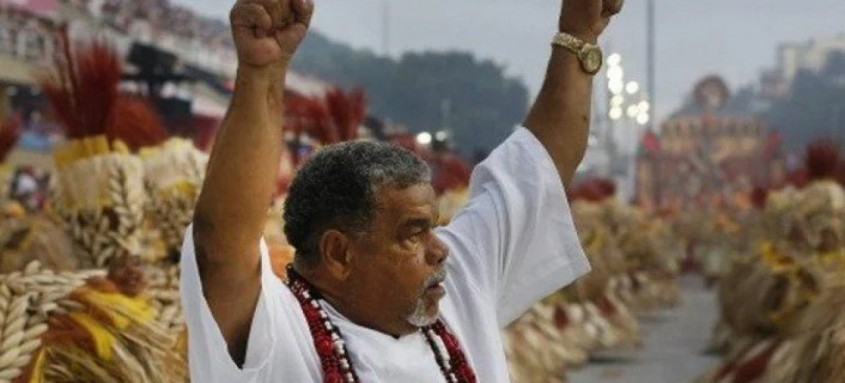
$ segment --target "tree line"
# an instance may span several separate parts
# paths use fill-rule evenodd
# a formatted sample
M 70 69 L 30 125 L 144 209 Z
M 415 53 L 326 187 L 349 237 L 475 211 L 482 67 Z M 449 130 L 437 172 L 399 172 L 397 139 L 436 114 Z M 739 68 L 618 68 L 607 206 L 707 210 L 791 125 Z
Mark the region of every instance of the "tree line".
M 520 123 L 528 111 L 528 89 L 520 80 L 506 76 L 503 67 L 488 60 L 480 60 L 465 52 L 431 52 L 407 53 L 397 59 L 381 56 L 367 50 L 359 50 L 330 40 L 321 34 L 312 32 L 304 42 L 293 63 L 293 69 L 326 80 L 344 88 L 361 87 L 365 90 L 369 104 L 369 113 L 390 122 L 405 125 L 414 133 L 425 131 L 433 133 L 448 128 L 453 133 L 452 142 L 462 154 L 470 156 L 489 151 L 508 136 L 514 126 Z

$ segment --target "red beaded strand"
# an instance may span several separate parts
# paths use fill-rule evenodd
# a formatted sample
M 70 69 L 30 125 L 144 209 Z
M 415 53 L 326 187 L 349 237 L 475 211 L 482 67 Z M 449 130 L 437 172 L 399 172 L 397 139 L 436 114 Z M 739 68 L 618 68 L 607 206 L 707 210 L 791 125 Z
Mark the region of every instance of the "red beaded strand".
M 288 285 L 299 303 L 306 318 L 321 365 L 324 375 L 324 383 L 359 383 L 360 381 L 352 365 L 346 346 L 339 329 L 333 325 L 330 319 L 318 302 L 320 298 L 319 293 L 315 291 L 307 281 L 294 271 L 292 267 L 288 267 Z M 434 353 L 441 371 L 448 383 L 476 383 L 477 379 L 463 351 L 457 338 L 448 329 L 442 321 L 438 320 L 434 325 L 422 328 L 422 331 Z
M 477 381 L 475 374 L 470 365 L 464 353 L 456 336 L 452 334 L 440 319 L 435 324 L 430 327 L 434 334 L 440 337 L 444 343 L 450 357 L 449 363 L 451 368 L 451 373 L 454 374 L 454 379 L 445 373 L 447 380 L 451 379 L 456 383 L 473 383 Z M 433 341 L 429 339 L 430 345 Z M 428 338 L 430 336 L 426 333 Z
M 349 360 L 347 350 L 339 329 L 334 326 L 320 305 L 312 290 L 307 282 L 289 269 L 288 276 L 289 280 L 288 285 L 300 304 L 307 321 L 324 374 L 324 383 L 356 383 L 360 381 Z

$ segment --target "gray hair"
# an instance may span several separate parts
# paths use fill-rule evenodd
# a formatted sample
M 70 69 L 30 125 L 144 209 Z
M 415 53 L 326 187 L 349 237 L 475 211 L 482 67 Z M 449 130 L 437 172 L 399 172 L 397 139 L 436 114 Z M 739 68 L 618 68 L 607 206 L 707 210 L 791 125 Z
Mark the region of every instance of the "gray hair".
M 350 233 L 363 232 L 368 229 L 375 215 L 378 190 L 384 186 L 403 188 L 423 183 L 429 183 L 431 179 L 430 170 L 425 162 L 415 154 L 396 145 L 379 142 L 363 141 L 352 141 L 325 147 L 312 156 L 299 171 L 291 184 L 285 206 L 285 233 L 289 242 L 296 250 L 295 261 L 298 266 L 309 268 L 317 265 L 320 259 L 319 240 L 326 230 L 335 229 Z

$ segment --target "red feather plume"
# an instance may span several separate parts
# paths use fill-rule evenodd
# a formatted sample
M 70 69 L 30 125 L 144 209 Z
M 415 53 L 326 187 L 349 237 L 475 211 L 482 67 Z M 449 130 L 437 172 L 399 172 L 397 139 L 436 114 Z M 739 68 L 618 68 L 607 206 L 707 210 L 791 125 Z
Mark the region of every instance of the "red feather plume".
M 758 186 L 753 189 L 750 196 L 751 201 L 754 207 L 759 210 L 765 208 L 769 194 L 769 190 L 766 188 Z
M 316 99 L 312 99 L 312 101 L 306 105 L 304 131 L 315 140 L 322 144 L 327 145 L 334 143 L 339 142 L 339 135 L 332 122 L 330 113 L 326 105 L 322 100 Z
M 162 123 L 158 115 L 147 100 L 138 96 L 124 95 L 119 96 L 115 103 L 110 120 L 105 133 L 109 139 L 119 139 L 126 143 L 130 149 L 135 150 L 143 147 L 159 145 L 167 139 Z
M 292 91 L 286 91 L 285 98 L 285 129 L 297 136 L 302 134 L 304 130 L 306 113 L 307 115 L 310 103 L 314 102 L 314 100 Z
M 0 164 L 4 161 L 12 149 L 16 144 L 22 132 L 21 129 L 21 123 L 17 118 L 11 117 L 0 122 Z
M 55 114 L 62 124 L 69 139 L 76 139 L 104 134 L 110 140 L 121 139 L 132 149 L 159 144 L 168 137 L 157 114 L 149 103 L 137 96 L 121 94 L 119 90 L 122 68 L 118 54 L 110 45 L 102 41 L 95 41 L 89 44 L 73 44 L 70 40 L 67 29 L 63 27 L 59 33 L 60 53 L 55 59 L 54 72 L 40 76 L 39 84 L 52 105 Z
M 808 185 L 810 181 L 807 170 L 804 168 L 799 168 L 788 173 L 786 178 L 788 184 L 792 185 L 799 189 L 802 189 Z
M 812 180 L 831 179 L 836 177 L 838 167 L 840 160 L 840 154 L 837 146 L 828 141 L 818 141 L 808 146 L 806 151 L 805 162 L 808 178 Z
M 429 161 L 433 169 L 432 184 L 437 194 L 439 195 L 449 190 L 462 188 L 466 187 L 469 183 L 471 175 L 471 168 L 464 160 L 454 153 L 448 152 L 433 155 Z
M 41 76 L 39 83 L 44 93 L 51 103 L 56 116 L 62 123 L 68 138 L 74 139 L 101 134 L 105 134 L 111 113 L 119 93 L 118 86 L 121 75 L 121 66 L 116 53 L 105 43 L 98 41 L 86 46 L 79 45 L 73 49 L 66 26 L 59 33 L 60 53 L 55 58 L 54 73 Z
M 308 97 L 292 93 L 286 96 L 287 127 L 296 135 L 307 133 L 310 137 L 324 145 L 353 140 L 358 137 L 358 128 L 365 118 L 366 112 L 366 99 L 362 90 L 356 89 L 348 93 L 334 87 L 326 94 L 324 98 Z
M 601 202 L 616 195 L 617 189 L 616 185 L 612 180 L 601 178 L 590 178 L 575 185 L 569 190 L 568 197 L 570 201 L 583 200 L 591 202 Z
M 337 88 L 335 88 L 326 93 L 325 102 L 329 114 L 336 130 L 335 136 L 338 142 L 353 140 L 358 137 L 358 128 L 363 121 L 366 115 L 366 99 L 363 90 L 359 88 L 347 93 Z

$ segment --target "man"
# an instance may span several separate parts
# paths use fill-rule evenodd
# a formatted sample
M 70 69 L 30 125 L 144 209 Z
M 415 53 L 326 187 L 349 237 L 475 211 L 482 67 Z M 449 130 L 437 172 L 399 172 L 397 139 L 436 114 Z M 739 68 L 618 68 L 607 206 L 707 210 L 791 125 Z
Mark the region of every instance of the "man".
M 187 230 L 182 259 L 182 295 L 190 337 L 190 365 L 193 382 L 509 382 L 499 330 L 540 299 L 590 270 L 575 233 L 562 185 L 569 183 L 585 152 L 593 77 L 602 64 L 595 41 L 622 6 L 622 0 L 565 0 L 545 83 L 524 125 L 473 171 L 470 202 L 447 227 L 437 228 L 435 197 L 424 163 L 412 154 L 391 145 L 362 142 L 347 143 L 320 150 L 301 170 L 292 184 L 286 205 L 286 235 L 297 250 L 287 285 L 274 276 L 261 236 L 268 204 L 273 194 L 282 145 L 281 115 L 286 69 L 306 32 L 314 9 L 311 0 L 239 0 L 232 10 L 231 20 L 239 62 L 234 96 L 212 154 L 192 227 Z

